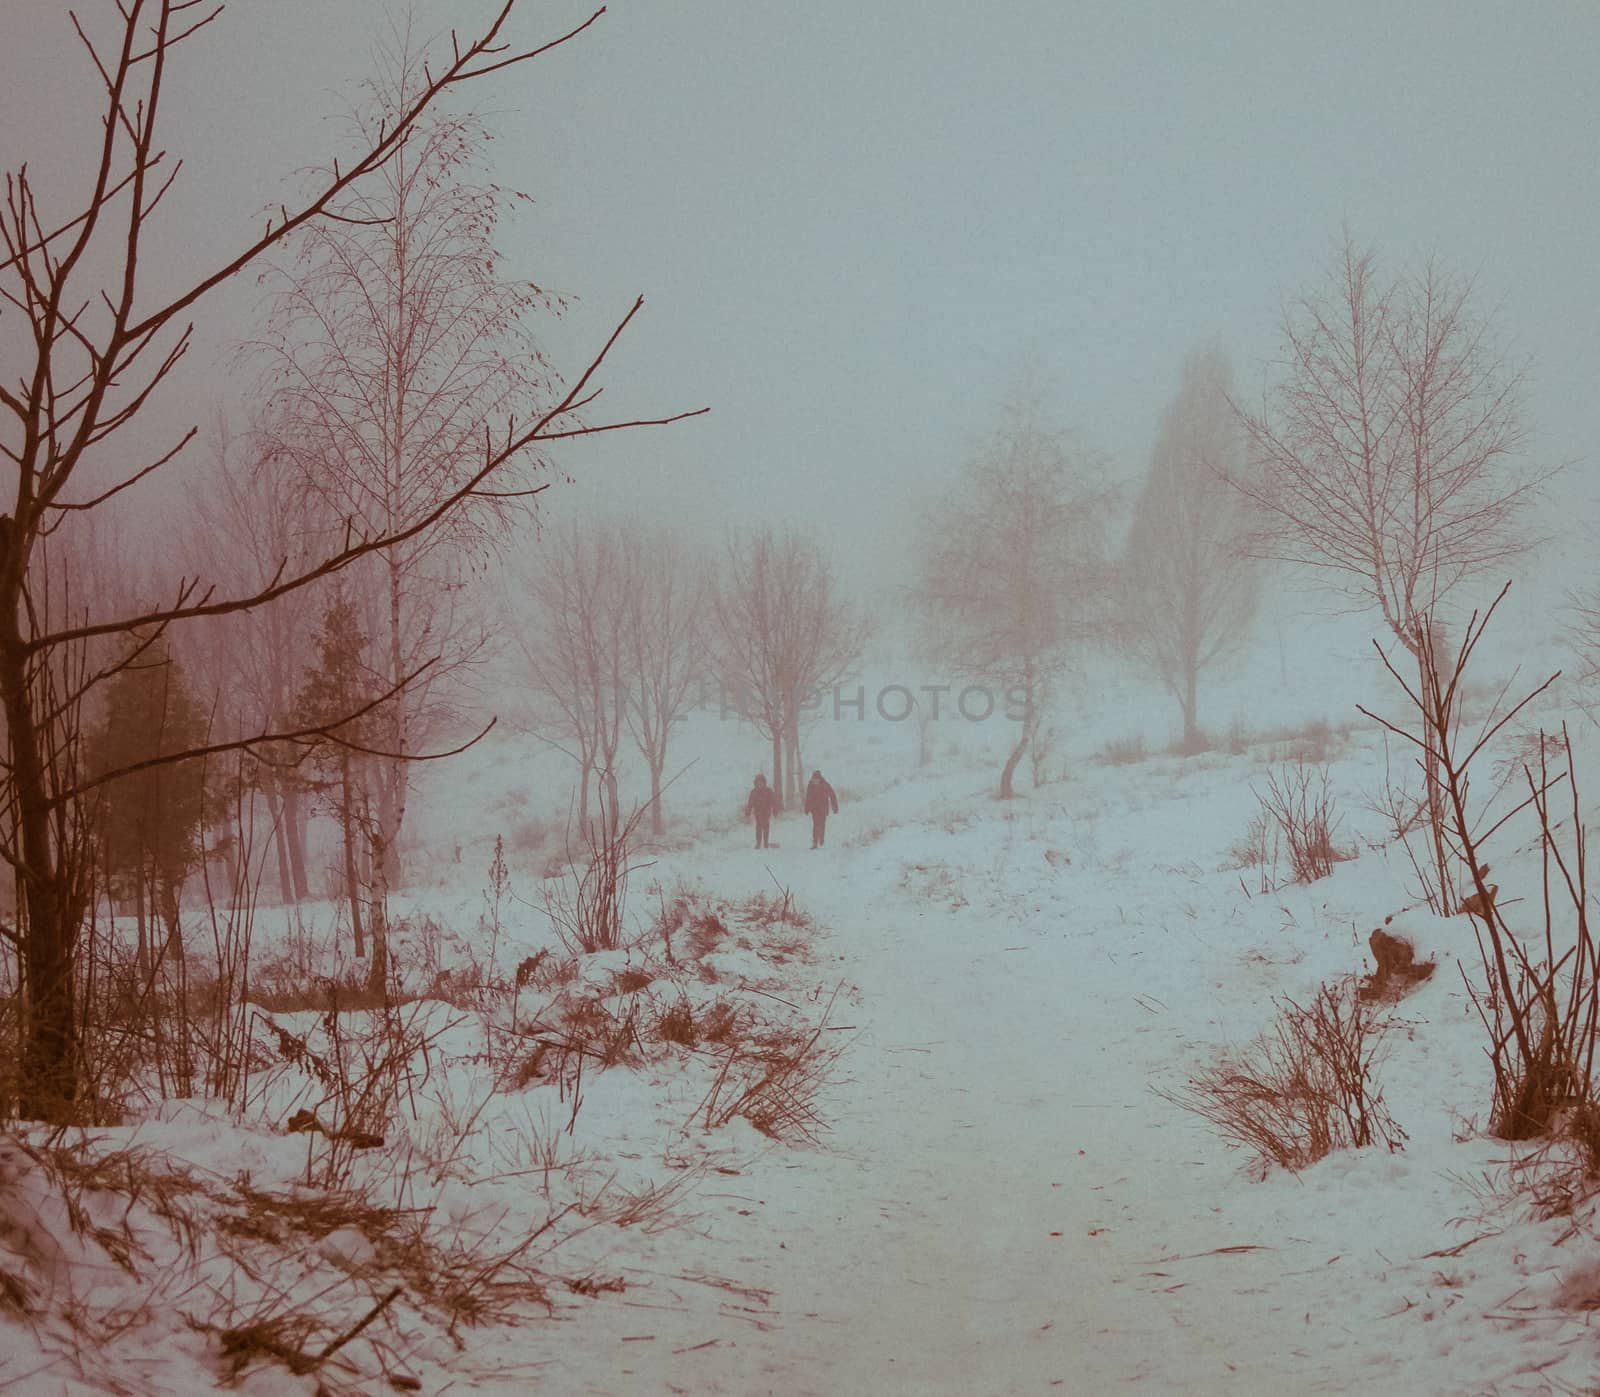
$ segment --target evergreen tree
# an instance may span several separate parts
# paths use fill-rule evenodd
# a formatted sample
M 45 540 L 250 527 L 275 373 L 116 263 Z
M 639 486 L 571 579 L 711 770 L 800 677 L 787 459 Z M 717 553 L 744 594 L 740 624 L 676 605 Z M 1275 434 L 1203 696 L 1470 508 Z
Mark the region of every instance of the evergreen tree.
M 387 972 L 387 951 L 381 899 L 374 899 L 369 919 L 363 918 L 361 865 L 371 857 L 375 828 L 371 815 L 363 748 L 371 748 L 381 731 L 381 709 L 373 709 L 344 724 L 337 719 L 368 706 L 380 691 L 365 657 L 368 644 L 355 604 L 342 589 L 337 590 L 324 612 L 315 639 L 316 663 L 305 679 L 297 705 L 297 724 L 303 728 L 335 723 L 313 749 L 311 761 L 322 778 L 319 784 L 329 809 L 341 826 L 345 881 L 357 957 L 366 956 L 368 929 L 372 940 L 370 979 L 375 991 L 381 991 Z
M 148 928 L 158 915 L 167 928 L 169 950 L 182 955 L 178 921 L 182 884 L 202 856 L 206 774 L 203 760 L 143 766 L 139 764 L 204 745 L 207 720 L 189 693 L 181 670 L 160 638 L 138 649 L 108 684 L 105 717 L 89 736 L 85 761 L 92 776 L 125 771 L 99 788 L 97 831 L 112 893 L 134 901 L 138 922 L 140 967 L 149 967 L 150 943 Z

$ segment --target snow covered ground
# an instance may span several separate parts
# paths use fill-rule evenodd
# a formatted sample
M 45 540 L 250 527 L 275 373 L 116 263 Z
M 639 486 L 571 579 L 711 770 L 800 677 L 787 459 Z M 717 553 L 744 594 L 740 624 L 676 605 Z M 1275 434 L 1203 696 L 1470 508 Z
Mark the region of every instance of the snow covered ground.
M 316 1010 L 274 1011 L 258 1025 L 260 1087 L 238 1117 L 201 1099 L 156 1104 L 125 1125 L 93 1132 L 92 1156 L 134 1147 L 143 1184 L 131 1209 L 114 1171 L 47 1173 L 18 1144 L 6 1147 L 0 1388 L 26 1394 L 330 1391 L 600 1394 L 1521 1393 L 1592 1391 L 1600 1380 L 1600 1249 L 1589 1205 L 1539 1210 L 1510 1184 L 1514 1148 L 1484 1135 L 1491 1088 L 1480 1025 L 1454 961 L 1477 973 L 1469 919 L 1399 918 L 1441 966 L 1393 1011 L 1378 1076 L 1405 1147 L 1341 1152 L 1297 1173 L 1260 1167 L 1161 1095 L 1270 1022 L 1278 996 L 1307 1000 L 1321 982 L 1369 969 L 1368 933 L 1416 898 L 1411 866 L 1364 804 L 1384 783 L 1385 749 L 1373 724 L 1322 736 L 1352 858 L 1323 881 L 1263 891 L 1260 871 L 1234 866 L 1263 775 L 1294 743 L 1104 765 L 1070 742 L 1044 784 L 1006 805 L 991 799 L 1004 728 L 941 730 L 928 766 L 917 766 L 915 725 L 819 724 L 809 754 L 838 786 L 842 807 L 818 853 L 795 813 L 775 823 L 776 848 L 757 853 L 736 813 L 747 775 L 731 773 L 709 720 L 691 734 L 705 755 L 672 791 L 675 825 L 631 881 L 632 949 L 573 959 L 554 950 L 517 996 L 518 1014 L 619 1042 L 616 1065 L 535 1054 L 511 1038 L 506 999 L 466 992 L 405 1007 L 407 1033 L 426 1042 L 381 1149 L 341 1153 L 320 1136 L 282 1132 L 290 1113 L 326 1097 L 311 1068 L 286 1062 L 277 1029 L 326 1053 Z M 528 740 L 499 732 L 457 764 L 427 771 L 416 805 L 417 887 L 396 901 L 402 963 L 513 968 L 551 942 L 538 888 L 554 846 L 529 834 L 547 761 Z M 827 1080 L 776 1139 L 727 1107 L 772 1051 L 819 1051 Z M 1541 897 L 1529 825 L 1513 821 L 1494 841 L 1495 878 L 1531 930 Z M 506 835 L 511 884 L 494 938 L 484 872 L 496 833 Z M 731 1013 L 742 1028 L 690 1044 L 662 1041 L 661 1016 L 679 1002 L 702 1033 Z M 689 911 L 668 949 L 654 924 L 681 893 Z M 362 1189 L 362 1208 L 331 1209 L 329 1182 Z M 432 1251 L 400 1245 L 413 1222 L 430 1228 Z M 261 910 L 260 943 L 283 935 L 277 909 Z M 469 1293 L 507 1322 L 473 1322 Z M 101 1236 L 69 1225 L 68 1200 Z

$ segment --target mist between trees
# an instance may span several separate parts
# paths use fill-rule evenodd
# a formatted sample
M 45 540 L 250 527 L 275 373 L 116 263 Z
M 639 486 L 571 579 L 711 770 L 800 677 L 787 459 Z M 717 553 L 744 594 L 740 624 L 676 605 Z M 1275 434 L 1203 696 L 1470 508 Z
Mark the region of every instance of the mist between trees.
M 15 873 L 12 918 L 3 928 L 22 1071 L 4 1084 L 5 1110 L 56 1121 L 96 1115 L 95 1026 L 106 977 L 89 948 L 114 945 L 119 908 L 137 921 L 137 944 L 119 982 L 147 992 L 185 956 L 184 902 L 218 868 L 225 903 L 269 868 L 286 903 L 312 896 L 319 857 L 331 869 L 375 997 L 389 993 L 387 897 L 401 884 L 412 765 L 470 746 L 494 719 L 482 692 L 492 660 L 512 665 L 527 696 L 517 721 L 572 759 L 577 824 L 620 820 L 619 773 L 635 756 L 648 774 L 650 828 L 663 830 L 678 726 L 696 708 L 744 722 L 765 750 L 778 799 L 804 786 L 806 736 L 817 721 L 1015 721 L 996 794 L 1012 798 L 1018 764 L 1049 749 L 1048 713 L 1064 679 L 1091 654 L 1114 653 L 1173 695 L 1188 746 L 1202 743 L 1203 682 L 1245 645 L 1269 564 L 1318 573 L 1371 610 L 1411 656 L 1439 652 L 1459 590 L 1519 557 L 1523 512 L 1543 475 L 1521 456 L 1520 371 L 1498 358 L 1466 284 L 1432 262 L 1383 279 L 1376 256 L 1346 240 L 1322 281 L 1284 307 L 1287 357 L 1258 407 L 1241 401 L 1223 348 L 1204 344 L 1183 359 L 1120 550 L 1107 461 L 1049 417 L 1039 384 L 1019 384 L 952 483 L 917 519 L 918 571 L 900 602 L 852 603 L 823 536 L 788 526 L 730 532 L 718 548 L 625 518 L 564 519 L 554 453 L 585 436 L 669 424 L 703 409 L 596 422 L 597 377 L 643 300 L 577 365 L 550 364 L 536 331 L 564 306 L 502 256 L 500 228 L 525 197 L 494 182 L 487 125 L 460 101 L 493 73 L 508 81 L 584 31 L 510 45 L 511 0 L 482 34 L 424 54 L 399 33 L 328 152 L 313 153 L 299 193 L 172 290 L 146 287 L 163 192 L 178 172 L 157 135 L 165 74 L 214 23 L 179 4 L 131 0 L 82 21 L 91 139 L 48 188 L 77 196 L 38 196 L 30 166 L 12 173 L 0 219 L 0 298 L 19 329 L 0 396 L 1 446 L 18 477 L 0 528 L 0 700 L 8 740 L 0 783 L 0 854 Z M 266 292 L 258 324 L 233 326 L 243 405 L 152 446 L 148 405 L 183 393 L 192 316 L 247 276 Z M 113 545 L 141 482 L 181 460 L 205 462 L 166 527 L 160 564 Z M 869 687 L 857 679 L 873 627 L 906 618 L 917 625 L 916 657 L 949 683 Z

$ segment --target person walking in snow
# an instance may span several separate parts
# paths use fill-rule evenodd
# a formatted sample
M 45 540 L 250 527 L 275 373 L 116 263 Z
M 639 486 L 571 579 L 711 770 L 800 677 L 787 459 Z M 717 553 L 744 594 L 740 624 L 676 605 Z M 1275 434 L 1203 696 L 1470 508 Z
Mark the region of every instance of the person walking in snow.
M 837 812 L 839 807 L 836 793 L 832 787 L 823 777 L 820 770 L 814 770 L 806 789 L 804 811 L 812 816 L 813 832 L 812 850 L 824 845 L 825 827 L 829 812 Z
M 779 806 L 776 794 L 768 784 L 764 775 L 759 773 L 754 777 L 754 783 L 747 800 L 746 813 L 754 817 L 756 844 L 757 849 L 769 847 L 769 832 L 772 813 Z

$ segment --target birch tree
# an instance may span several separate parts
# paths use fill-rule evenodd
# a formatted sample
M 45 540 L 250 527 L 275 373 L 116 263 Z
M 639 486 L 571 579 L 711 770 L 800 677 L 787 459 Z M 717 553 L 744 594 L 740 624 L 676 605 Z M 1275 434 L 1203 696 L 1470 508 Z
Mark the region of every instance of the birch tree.
M 816 538 L 793 529 L 780 533 L 767 529 L 729 539 L 713 598 L 712 612 L 716 627 L 714 650 L 721 681 L 740 715 L 771 745 L 771 785 L 780 803 L 800 785 L 802 709 L 813 696 L 836 685 L 858 659 L 866 633 L 864 623 L 840 594 L 829 558 Z
M 1110 500 L 1096 463 L 1047 422 L 1037 395 L 1022 391 L 1012 396 L 988 440 L 968 461 L 958 481 L 927 519 L 916 598 L 923 618 L 923 652 L 948 673 L 990 688 L 995 711 L 1019 712 L 1020 728 L 1003 764 L 998 792 L 1001 799 L 1012 799 L 1016 767 L 1035 739 L 1054 688 L 1078 647 L 1100 636 L 1104 621 L 1106 574 L 1104 535 Z
M 1283 310 L 1284 365 L 1258 408 L 1240 413 L 1252 447 L 1251 471 L 1236 482 L 1267 520 L 1256 542 L 1262 554 L 1314 570 L 1357 602 L 1376 609 L 1393 638 L 1422 670 L 1432 654 L 1450 672 L 1442 612 L 1467 580 L 1510 564 L 1526 544 L 1520 521 L 1542 477 L 1523 459 L 1522 376 L 1494 347 L 1491 328 L 1474 310 L 1472 284 L 1430 257 L 1415 268 L 1385 276 L 1374 253 L 1345 236 L 1325 285 L 1299 293 Z M 1430 749 L 1424 761 L 1441 892 L 1450 886 L 1435 776 L 1437 754 Z
M 1373 253 L 1345 238 L 1325 286 L 1304 291 L 1287 304 L 1281 321 L 1286 361 L 1259 408 L 1239 414 L 1253 449 L 1253 472 L 1232 477 L 1265 514 L 1258 551 L 1317 571 L 1353 598 L 1376 608 L 1395 639 L 1413 655 L 1419 654 L 1425 618 L 1468 578 L 1511 562 L 1525 545 L 1516 525 L 1540 478 L 1520 458 L 1522 376 L 1494 350 L 1490 327 L 1473 313 L 1471 284 L 1430 258 L 1419 267 L 1385 278 Z
M 1184 750 L 1194 752 L 1201 744 L 1198 691 L 1202 673 L 1235 650 L 1245 637 L 1258 600 L 1257 568 L 1246 549 L 1254 512 L 1247 499 L 1226 483 L 1225 474 L 1240 475 L 1245 440 L 1231 405 L 1232 375 L 1225 353 L 1214 344 L 1193 351 L 1185 358 L 1181 387 L 1165 409 L 1118 572 L 1116 642 L 1125 655 L 1172 694 L 1182 712 Z
M 418 118 L 381 171 L 334 203 L 330 217 L 304 227 L 293 242 L 293 257 L 274 273 L 278 294 L 266 347 L 272 366 L 271 420 L 276 453 L 290 462 L 333 520 L 357 520 L 365 532 L 388 530 L 423 516 L 470 477 L 482 453 L 485 420 L 527 415 L 549 399 L 549 374 L 529 330 L 529 317 L 548 302 L 530 283 L 509 278 L 496 239 L 509 197 L 491 182 L 484 162 L 491 135 L 477 116 L 436 105 Z M 385 760 L 375 763 L 374 855 L 391 882 L 400 875 L 399 843 L 409 792 L 409 755 L 431 739 L 428 709 L 447 673 L 474 650 L 469 610 L 459 604 L 475 562 L 506 523 L 516 496 L 537 493 L 524 464 L 518 488 L 474 493 L 431 527 L 375 552 L 351 584 L 367 587 L 366 618 L 387 684 L 397 690 L 427 657 L 434 663 L 383 708 Z M 408 110 L 428 81 L 421 55 L 404 29 L 381 53 L 381 70 L 350 120 L 358 139 L 370 142 Z
M 650 827 L 657 836 L 664 830 L 661 803 L 662 781 L 674 726 L 686 715 L 699 693 L 704 676 L 705 651 L 702 614 L 708 596 L 709 580 L 703 563 L 679 538 L 666 531 L 629 526 L 621 530 L 623 619 L 626 674 L 625 721 L 650 774 Z

